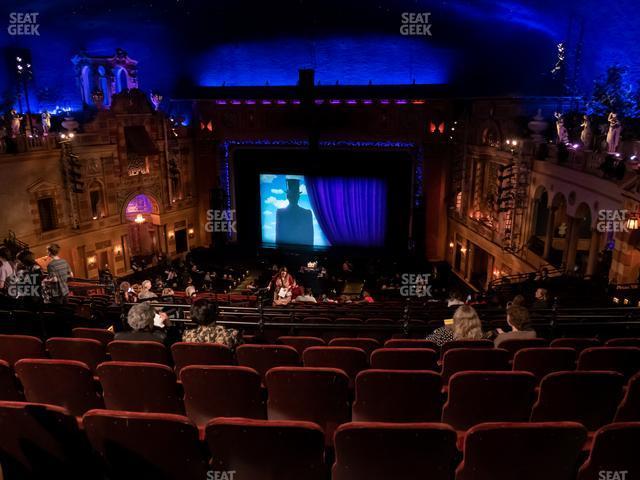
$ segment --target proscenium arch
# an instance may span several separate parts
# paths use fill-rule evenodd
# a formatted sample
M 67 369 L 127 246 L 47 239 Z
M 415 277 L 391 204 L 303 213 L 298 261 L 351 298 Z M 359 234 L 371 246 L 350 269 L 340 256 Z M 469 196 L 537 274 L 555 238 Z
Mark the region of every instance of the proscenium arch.
M 154 194 L 147 191 L 140 191 L 136 192 L 133 192 L 127 196 L 120 208 L 121 223 L 128 223 L 132 220 L 127 216 L 127 208 L 132 201 L 137 197 L 142 195 L 148 199 L 151 206 L 150 211 L 148 214 L 159 215 L 161 214 L 160 208 L 160 204 Z

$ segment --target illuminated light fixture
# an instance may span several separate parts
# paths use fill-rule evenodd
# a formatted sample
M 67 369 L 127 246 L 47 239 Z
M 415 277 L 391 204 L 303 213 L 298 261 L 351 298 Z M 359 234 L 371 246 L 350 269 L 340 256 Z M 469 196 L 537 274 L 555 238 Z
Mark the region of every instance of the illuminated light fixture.
M 633 161 L 634 160 L 637 158 L 637 154 L 636 156 L 635 154 L 631 156 L 630 159 L 631 160 Z
M 626 298 L 623 300 L 623 304 L 626 305 L 630 304 L 629 303 L 629 299 L 627 298 Z
M 324 103 L 324 99 L 317 99 L 313 102 L 317 105 L 320 105 Z
M 408 101 L 404 99 L 396 99 L 395 102 L 395 104 L 399 105 L 403 105 L 408 103 Z
M 464 253 L 463 254 L 467 252 L 467 248 L 465 247 L 461 247 L 460 251 L 462 252 L 460 253 Z
M 370 105 L 374 102 L 370 99 L 364 99 L 363 101 L 362 99 L 362 104 L 369 105 Z
M 216 100 L 216 102 L 215 103 L 219 105 L 226 105 L 227 103 L 227 101 L 225 100 Z
M 263 100 L 260 102 L 264 105 L 271 105 L 272 103 L 272 101 L 270 100 Z
M 390 103 L 390 100 L 386 99 L 382 99 L 378 101 L 380 102 L 378 103 L 385 105 L 386 105 Z
M 518 141 L 514 139 L 515 140 L 511 140 L 513 141 L 511 142 L 513 146 L 516 146 L 518 142 Z
M 255 105 L 256 103 L 256 101 L 251 99 L 247 99 L 249 100 L 245 100 L 245 104 L 250 105 Z
M 93 216 L 92 218 L 93 220 L 97 220 L 98 218 L 98 216 Z
M 346 104 L 351 105 L 356 105 L 357 103 L 357 101 L 352 99 L 348 99 L 350 100 L 346 100 Z
M 453 249 L 454 245 L 454 242 L 449 242 L 449 248 Z
M 242 104 L 241 100 L 232 100 L 229 102 L 233 105 L 238 105 Z
M 293 99 L 295 100 L 291 100 L 291 104 L 296 105 L 300 105 L 301 103 L 302 102 L 298 99 Z
M 168 234 L 168 238 L 171 240 L 173 240 L 175 235 L 173 231 L 169 231 Z
M 425 104 L 425 100 L 412 100 L 412 102 L 410 103 L 417 105 Z
M 89 267 L 92 268 L 96 266 L 97 260 L 96 256 L 91 256 L 87 258 L 87 262 Z
M 134 219 L 134 222 L 138 224 L 141 224 L 145 222 L 146 220 L 142 214 L 140 213 L 138 213 Z
M 122 247 L 120 245 L 116 245 L 114 248 L 114 252 L 116 256 L 118 256 L 122 254 Z
M 189 228 L 188 230 L 188 234 L 191 238 L 192 237 L 195 235 L 195 231 L 194 228 Z
M 615 155 L 616 157 L 620 157 L 620 153 L 615 153 Z
M 341 100 L 337 99 L 333 99 L 328 102 L 333 105 L 337 104 L 341 104 Z
M 618 304 L 620 303 L 620 301 L 618 297 L 613 297 L 612 299 L 613 303 Z
M 278 105 L 286 105 L 287 103 L 287 101 L 285 100 L 277 100 L 276 103 Z
M 68 134 L 68 138 L 73 139 L 75 136 L 76 135 L 72 132 Z
M 627 219 L 625 223 L 625 227 L 630 230 L 637 230 L 639 227 L 639 222 L 637 217 L 632 217 Z
M 511 144 L 511 140 L 509 138 L 507 141 L 506 139 L 506 144 L 509 145 Z

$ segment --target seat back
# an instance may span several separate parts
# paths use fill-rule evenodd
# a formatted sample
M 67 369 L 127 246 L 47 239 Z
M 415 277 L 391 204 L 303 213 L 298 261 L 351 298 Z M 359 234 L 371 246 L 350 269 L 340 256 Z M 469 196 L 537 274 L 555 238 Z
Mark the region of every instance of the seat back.
M 636 347 L 592 347 L 582 351 L 578 359 L 578 370 L 607 370 L 619 372 L 627 379 L 628 379 L 640 371 L 640 348 Z
M 513 358 L 516 353 L 520 350 L 526 348 L 542 347 L 546 347 L 549 345 L 549 341 L 545 339 L 541 338 L 532 338 L 524 339 L 509 339 L 505 340 L 500 343 L 500 348 L 507 350 L 510 353 L 510 357 Z
M 176 379 L 172 369 L 167 366 L 153 363 L 144 363 L 111 361 L 102 363 L 96 370 L 102 386 L 105 405 L 107 409 L 137 412 L 171 413 L 180 414 L 182 410 L 178 396 Z
M 480 339 L 476 340 L 454 340 L 444 343 L 440 348 L 441 358 L 443 358 L 447 351 L 452 349 L 465 348 L 471 348 L 475 349 L 486 348 L 491 349 L 495 346 L 492 341 L 484 339 Z
M 438 356 L 437 351 L 427 348 L 386 348 L 386 347 L 374 351 L 371 356 L 371 367 L 376 369 L 399 370 L 435 370 Z
M 261 394 L 261 379 L 257 372 L 247 367 L 235 366 L 200 366 L 187 366 L 181 370 L 180 376 L 184 390 L 184 402 L 187 416 L 200 427 L 205 426 L 208 421 L 216 417 L 238 417 L 260 419 L 266 418 L 266 410 Z
M 335 368 L 344 371 L 349 378 L 349 382 L 350 388 L 353 388 L 357 374 L 368 367 L 368 356 L 366 352 L 360 348 L 348 347 L 329 346 L 327 347 L 311 347 L 305 350 L 303 354 L 303 362 L 305 367 Z
M 46 349 L 52 359 L 73 360 L 85 363 L 90 369 L 93 372 L 99 363 L 105 361 L 106 353 L 105 346 L 97 340 L 89 339 L 52 337 L 46 341 Z
M 63 408 L 58 406 L 23 402 L 0 402 L 0 460 L 4 479 L 64 478 L 73 480 L 96 479 L 102 478 L 98 466 L 93 463 L 93 456 L 89 445 L 79 428 L 76 418 Z
M 241 345 L 236 350 L 236 357 L 239 365 L 251 368 L 258 372 L 263 380 L 268 370 L 275 367 L 282 366 L 297 366 L 301 365 L 300 357 L 294 348 L 286 345 Z
M 12 367 L 19 359 L 30 358 L 46 358 L 45 350 L 42 341 L 36 337 L 25 335 L 0 335 L 0 360 L 5 360 Z
M 395 338 L 387 340 L 384 344 L 384 348 L 426 348 L 434 350 L 438 352 L 440 348 L 435 342 L 425 339 Z
M 341 425 L 335 432 L 335 462 L 332 469 L 332 480 L 375 480 L 390 479 L 413 480 L 423 479 L 438 480 L 448 480 L 452 478 L 454 461 L 456 454 L 456 433 L 449 427 L 441 424 L 429 423 L 397 424 L 392 423 L 357 422 Z
M 612 421 L 618 405 L 622 397 L 624 378 L 621 374 L 607 371 L 576 371 L 574 372 L 557 372 L 548 374 L 541 382 L 538 400 L 533 407 L 531 421 L 537 422 L 552 421 L 572 421 L 581 423 L 591 432 Z
M 385 370 L 371 369 L 360 372 L 356 377 L 355 398 L 352 409 L 352 420 L 360 422 L 440 422 L 442 402 L 441 397 L 441 382 L 440 375 L 432 371 L 402 370 Z
M 335 338 L 329 341 L 329 346 L 342 347 L 351 347 L 363 349 L 367 354 L 368 357 L 375 349 L 380 348 L 381 344 L 378 340 L 371 338 L 359 337 L 361 338 Z
M 89 441 L 104 463 L 109 478 L 137 478 L 201 480 L 207 478 L 208 466 L 198 439 L 198 429 L 184 416 L 168 414 L 97 410 L 93 410 L 84 416 L 83 423 Z
M 165 346 L 159 342 L 149 341 L 135 341 L 115 340 L 108 344 L 107 350 L 112 360 L 122 362 L 136 362 L 153 363 L 166 365 L 170 364 L 169 354 Z
M 587 432 L 581 424 L 570 422 L 552 423 L 492 423 L 475 426 L 468 431 L 464 439 L 463 461 L 456 470 L 456 480 L 570 480 L 575 478 L 575 471 L 582 447 L 587 437 Z
M 455 373 L 449 380 L 448 399 L 442 410 L 442 422 L 450 425 L 457 430 L 466 430 L 478 424 L 488 422 L 523 422 L 529 419 L 534 398 L 534 392 L 537 381 L 534 375 L 528 372 L 491 372 L 470 371 Z
M 599 346 L 601 345 L 601 341 L 596 338 L 558 338 L 552 340 L 550 344 L 551 347 L 573 348 L 579 353 L 583 350 L 587 348 Z
M 611 347 L 640 347 L 640 338 L 614 338 L 606 341 L 604 346 Z
M 265 480 L 326 480 L 324 457 L 324 438 L 322 430 L 319 426 L 311 422 L 293 421 L 258 420 L 234 418 L 218 418 L 209 422 L 206 428 L 206 439 L 212 454 L 212 470 L 221 472 L 234 471 L 237 479 Z
M 84 363 L 71 360 L 29 359 L 18 360 L 15 366 L 15 370 L 24 388 L 24 396 L 28 402 L 56 405 L 64 408 L 74 416 L 81 416 L 90 409 L 103 407 L 102 400 L 94 382 L 92 372 Z
M 326 368 L 290 367 L 277 367 L 270 370 L 267 374 L 265 380 L 268 391 L 267 411 L 269 420 L 298 420 L 316 422 L 324 431 L 327 444 L 332 442 L 334 430 L 337 426 L 350 420 L 348 378 L 342 370 Z
M 513 370 L 523 371 L 527 371 L 532 373 L 540 380 L 549 373 L 557 371 L 570 371 L 575 370 L 577 355 L 575 349 L 559 347 L 555 348 L 547 347 L 539 348 L 526 348 L 518 351 L 513 360 Z
M 105 347 L 112 341 L 114 340 L 114 332 L 105 329 L 93 328 L 89 328 L 79 327 L 72 329 L 72 336 L 75 338 L 85 338 L 97 340 L 101 342 Z
M 601 472 L 626 472 L 624 477 L 619 473 L 617 477 L 631 479 L 640 477 L 640 461 L 638 457 L 638 445 L 640 445 L 640 422 L 631 422 L 627 423 L 617 423 L 604 426 L 596 432 L 593 440 L 590 454 L 586 461 L 580 468 L 578 474 L 578 480 L 587 480 L 603 478 Z
M 322 338 L 310 336 L 282 336 L 277 339 L 279 344 L 287 345 L 293 347 L 298 353 L 301 357 L 306 348 L 317 346 L 325 346 L 326 344 Z
M 18 389 L 18 383 L 13 371 L 8 362 L 0 359 L 0 401 L 18 401 L 22 399 Z
M 640 372 L 631 378 L 628 382 L 625 395 L 617 410 L 614 421 L 617 422 L 640 422 Z
M 446 352 L 443 358 L 442 377 L 444 384 L 448 383 L 450 377 L 457 372 L 472 370 L 493 371 L 503 371 L 510 370 L 509 359 L 510 357 L 509 352 L 503 349 L 482 348 L 461 348 L 451 349 Z
M 230 348 L 224 345 L 213 343 L 193 343 L 179 342 L 171 345 L 171 352 L 176 374 L 177 376 L 183 368 L 192 365 L 233 365 L 234 362 L 233 353 Z

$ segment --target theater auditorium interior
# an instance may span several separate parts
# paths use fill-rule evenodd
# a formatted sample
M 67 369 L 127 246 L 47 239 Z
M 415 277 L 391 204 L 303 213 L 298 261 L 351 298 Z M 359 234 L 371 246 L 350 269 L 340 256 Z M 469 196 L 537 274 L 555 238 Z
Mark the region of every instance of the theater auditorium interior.
M 251 0 L 4 0 L 0 6 L 0 334 L 0 480 L 593 480 L 640 480 L 640 53 L 638 0 L 285 0 L 274 2 Z

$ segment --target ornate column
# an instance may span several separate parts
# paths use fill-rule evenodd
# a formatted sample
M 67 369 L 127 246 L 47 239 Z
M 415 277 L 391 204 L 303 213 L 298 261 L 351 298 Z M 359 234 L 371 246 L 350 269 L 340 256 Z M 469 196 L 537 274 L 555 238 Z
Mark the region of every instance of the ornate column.
M 600 233 L 597 229 L 593 229 L 591 233 L 591 237 L 589 250 L 588 255 L 587 266 L 585 274 L 588 275 L 593 275 L 595 271 L 597 260 L 600 242 Z
M 576 256 L 577 250 L 577 246 L 579 238 L 579 221 L 576 217 L 571 217 L 570 226 L 570 230 L 567 235 L 568 240 L 567 245 L 565 251 L 567 257 L 563 259 L 566 266 L 566 270 L 571 270 L 575 265 Z
M 556 207 L 549 207 L 548 212 L 547 224 L 546 229 L 543 256 L 544 259 L 549 260 L 553 239 L 555 216 Z

